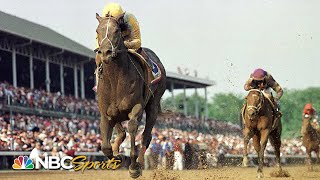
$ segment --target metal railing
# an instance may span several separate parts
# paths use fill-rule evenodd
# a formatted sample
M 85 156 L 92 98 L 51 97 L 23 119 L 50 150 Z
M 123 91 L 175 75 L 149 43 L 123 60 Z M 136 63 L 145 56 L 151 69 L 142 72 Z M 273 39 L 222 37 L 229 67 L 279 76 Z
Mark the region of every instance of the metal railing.
M 93 120 L 96 120 L 100 117 L 99 112 L 87 111 L 83 109 L 83 108 L 72 111 L 67 112 L 69 111 L 58 110 L 54 108 L 34 107 L 32 107 L 28 106 L 28 103 L 22 103 L 22 104 L 17 101 L 14 101 L 12 97 L 8 95 L 4 97 L 6 98 L 1 99 L 0 103 L 1 105 L 0 110 L 4 111 L 8 111 L 12 110 L 14 112 L 29 114 L 35 115 L 55 117 L 60 118 L 58 117 L 77 118 Z

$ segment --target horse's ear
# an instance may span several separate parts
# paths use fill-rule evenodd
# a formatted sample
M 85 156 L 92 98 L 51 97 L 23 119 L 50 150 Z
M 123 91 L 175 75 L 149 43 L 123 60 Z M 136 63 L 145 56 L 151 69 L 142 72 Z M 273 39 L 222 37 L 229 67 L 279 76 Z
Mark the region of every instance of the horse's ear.
M 116 21 L 123 22 L 123 17 L 124 19 L 125 12 L 121 14 L 116 18 L 118 20 Z
M 98 15 L 100 14 L 96 13 L 96 18 L 99 22 L 100 23 L 101 22 L 103 18 Z

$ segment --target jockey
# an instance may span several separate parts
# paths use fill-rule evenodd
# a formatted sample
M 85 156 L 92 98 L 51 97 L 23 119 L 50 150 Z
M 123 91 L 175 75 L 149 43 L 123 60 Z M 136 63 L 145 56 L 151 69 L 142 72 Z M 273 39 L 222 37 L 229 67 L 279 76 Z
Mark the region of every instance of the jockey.
M 304 116 L 308 115 L 312 117 L 317 114 L 316 113 L 316 112 L 311 103 L 307 103 L 309 104 L 306 104 L 303 110 L 303 114 Z
M 309 103 L 305 105 L 303 112 L 303 117 L 313 119 L 312 124 L 311 122 L 312 128 L 313 126 L 316 130 L 319 126 L 318 121 L 318 116 L 316 111 L 313 107 L 311 103 Z
M 122 35 L 124 39 L 124 43 L 127 48 L 136 51 L 144 56 L 145 56 L 144 52 L 142 51 L 141 50 L 141 36 L 139 24 L 137 20 L 133 14 L 126 12 L 124 12 L 120 4 L 114 3 L 109 3 L 109 4 L 105 6 L 102 12 L 102 17 L 104 17 L 108 15 L 115 17 L 119 17 L 120 15 L 124 14 L 124 16 L 125 30 L 122 31 Z M 98 38 L 98 34 L 96 37 L 96 49 L 100 48 L 99 47 Z M 98 83 L 98 79 L 96 77 L 96 84 L 93 90 L 96 91 Z M 97 75 L 97 68 L 95 72 Z M 96 59 L 97 61 L 97 57 L 96 55 Z
M 254 71 L 250 76 L 250 77 L 246 82 L 244 86 L 244 88 L 247 92 L 248 91 L 252 89 L 256 89 L 263 90 L 268 96 L 273 103 L 276 111 L 276 119 L 279 119 L 282 115 L 282 114 L 279 109 L 279 101 L 283 94 L 283 90 L 279 84 L 275 81 L 271 74 L 262 69 L 259 68 L 255 70 Z M 277 94 L 277 95 L 274 99 L 273 97 L 270 88 L 272 88 Z

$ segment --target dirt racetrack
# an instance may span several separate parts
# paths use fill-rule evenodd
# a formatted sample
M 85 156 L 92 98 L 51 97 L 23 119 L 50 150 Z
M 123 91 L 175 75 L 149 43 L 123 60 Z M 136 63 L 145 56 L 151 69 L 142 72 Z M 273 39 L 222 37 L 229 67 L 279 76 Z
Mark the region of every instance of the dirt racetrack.
M 221 168 L 216 168 L 208 170 L 195 170 L 173 171 L 160 170 L 148 171 L 143 171 L 143 176 L 137 179 L 140 180 L 181 180 L 198 179 L 202 180 L 221 179 L 245 179 L 243 180 L 252 179 L 256 179 L 256 168 L 227 167 Z M 25 180 L 28 179 L 36 180 L 38 179 L 43 180 L 47 179 L 54 180 L 61 180 L 68 179 L 66 180 L 95 179 L 114 180 L 131 179 L 129 175 L 127 170 L 88 170 L 83 173 L 79 172 L 61 170 L 41 171 L 25 171 L 0 171 L 0 179 L 16 180 L 21 179 Z M 304 179 L 320 179 L 320 165 L 314 167 L 314 171 L 308 171 L 307 166 L 287 166 L 282 168 L 290 174 L 290 177 L 286 178 L 274 178 L 270 176 L 271 172 L 276 170 L 276 168 L 271 168 L 265 167 L 264 170 L 265 179 L 291 179 L 295 179 L 299 180 Z

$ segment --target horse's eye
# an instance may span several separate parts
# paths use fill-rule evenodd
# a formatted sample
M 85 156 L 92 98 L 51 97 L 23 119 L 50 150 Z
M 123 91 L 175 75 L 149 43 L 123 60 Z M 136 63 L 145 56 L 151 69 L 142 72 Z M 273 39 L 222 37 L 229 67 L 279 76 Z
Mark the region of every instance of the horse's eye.
M 95 53 L 100 54 L 102 53 L 102 51 L 98 49 L 97 50 L 96 48 Z

